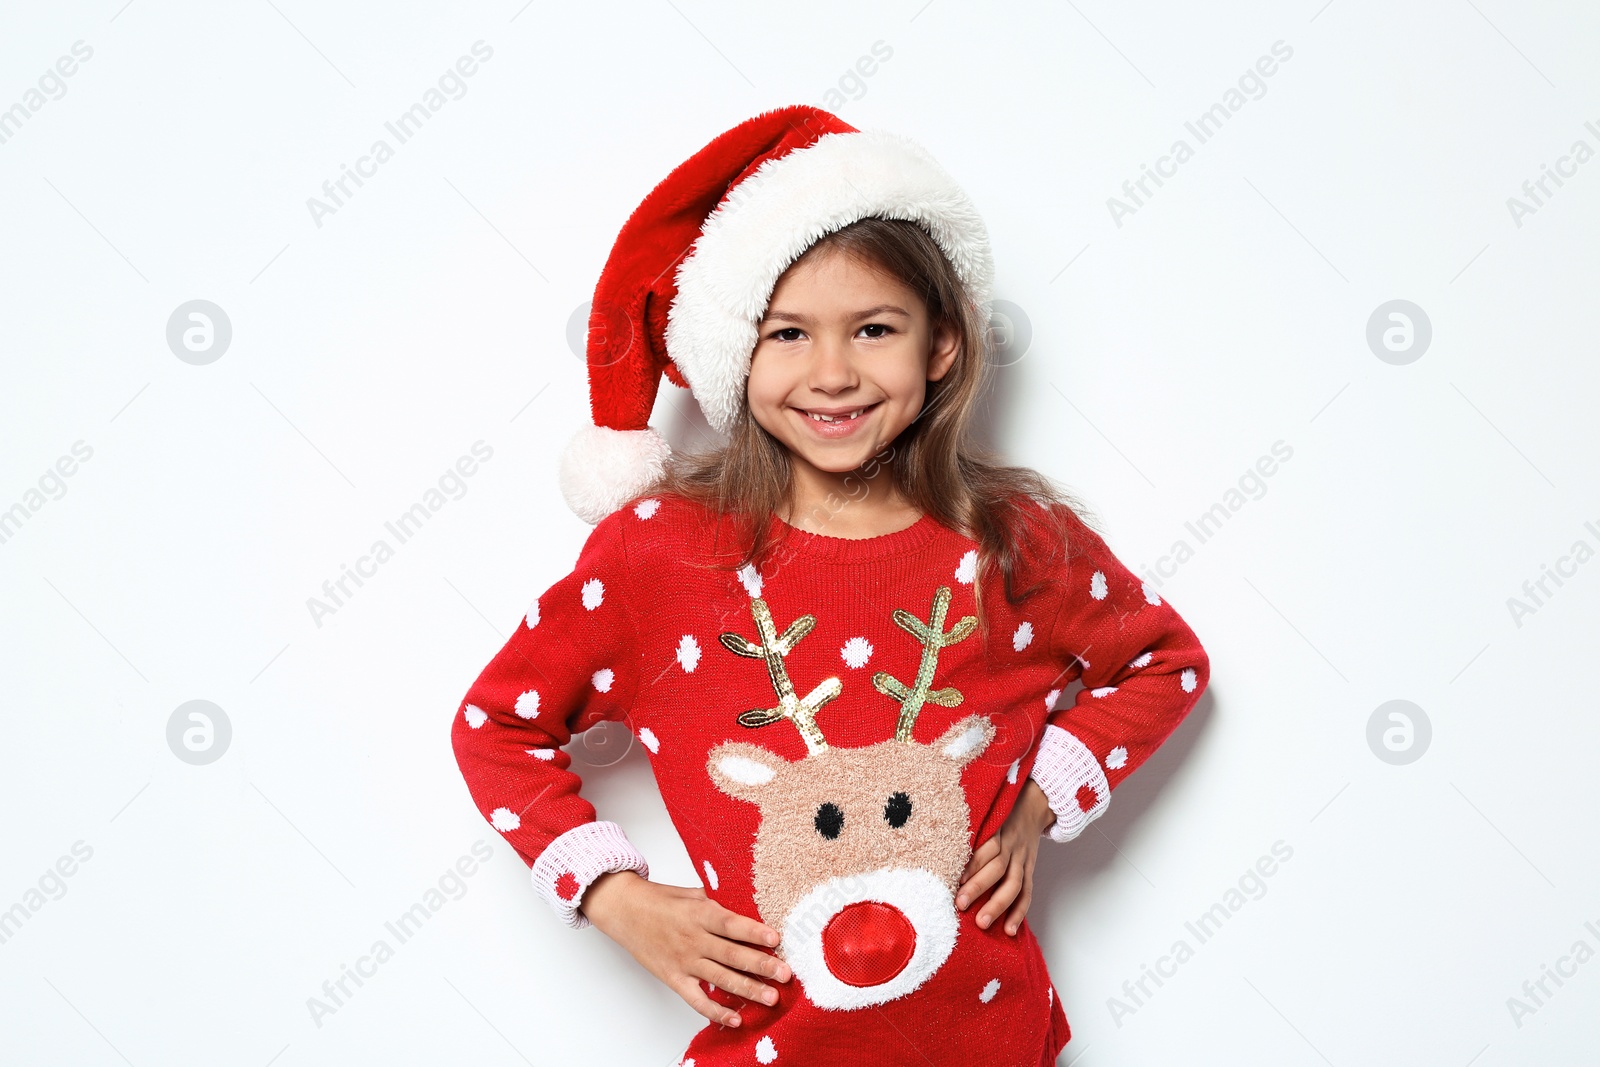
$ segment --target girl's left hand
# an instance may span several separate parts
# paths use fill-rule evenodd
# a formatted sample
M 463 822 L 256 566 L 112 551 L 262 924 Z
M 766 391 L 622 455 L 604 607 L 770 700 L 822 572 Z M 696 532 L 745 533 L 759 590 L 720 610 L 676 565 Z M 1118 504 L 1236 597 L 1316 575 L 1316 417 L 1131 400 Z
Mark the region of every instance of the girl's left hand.
M 980 910 L 976 920 L 979 927 L 986 929 L 1010 906 L 1005 932 L 1014 936 L 1020 927 L 1031 901 L 1033 873 L 1041 836 L 1057 819 L 1043 791 L 1030 777 L 1002 827 L 976 850 L 968 861 L 956 899 L 957 910 L 963 910 L 992 886 L 999 884 Z

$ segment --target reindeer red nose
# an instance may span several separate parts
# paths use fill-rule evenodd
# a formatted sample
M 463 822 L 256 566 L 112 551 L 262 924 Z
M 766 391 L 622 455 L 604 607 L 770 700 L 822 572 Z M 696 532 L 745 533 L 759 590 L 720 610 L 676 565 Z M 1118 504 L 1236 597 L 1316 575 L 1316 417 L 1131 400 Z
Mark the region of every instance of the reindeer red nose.
M 903 970 L 912 958 L 916 943 L 916 930 L 901 910 L 889 904 L 870 900 L 849 904 L 834 915 L 822 932 L 823 955 L 828 969 L 842 982 L 859 987 L 875 986 L 890 980 Z

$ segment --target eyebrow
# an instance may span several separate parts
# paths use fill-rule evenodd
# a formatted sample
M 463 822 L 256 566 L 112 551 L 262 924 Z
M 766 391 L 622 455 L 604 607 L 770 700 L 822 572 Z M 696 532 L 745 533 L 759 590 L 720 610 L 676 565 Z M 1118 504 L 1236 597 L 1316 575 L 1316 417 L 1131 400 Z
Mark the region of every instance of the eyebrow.
M 911 318 L 910 314 L 905 309 L 895 305 L 882 304 L 859 311 L 850 316 L 851 321 L 892 313 Z M 812 320 L 809 316 L 778 310 L 769 310 L 761 321 L 766 322 L 779 320 L 804 324 L 810 324 Z

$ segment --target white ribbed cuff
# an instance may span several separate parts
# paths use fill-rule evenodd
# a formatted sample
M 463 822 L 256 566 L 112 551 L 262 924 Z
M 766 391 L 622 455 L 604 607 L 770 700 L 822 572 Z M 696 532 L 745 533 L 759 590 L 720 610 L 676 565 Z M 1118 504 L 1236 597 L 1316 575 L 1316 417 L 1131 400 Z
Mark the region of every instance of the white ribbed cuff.
M 555 838 L 537 858 L 531 869 L 532 884 L 567 926 L 578 930 L 593 924 L 579 909 L 583 895 L 590 884 L 603 873 L 633 869 L 648 879 L 648 864 L 616 822 L 597 820 L 576 826 Z
M 1067 842 L 1078 836 L 1089 823 L 1108 808 L 1111 790 L 1097 759 L 1084 743 L 1070 732 L 1053 724 L 1047 724 L 1030 776 L 1046 794 L 1057 820 L 1045 833 L 1052 841 Z

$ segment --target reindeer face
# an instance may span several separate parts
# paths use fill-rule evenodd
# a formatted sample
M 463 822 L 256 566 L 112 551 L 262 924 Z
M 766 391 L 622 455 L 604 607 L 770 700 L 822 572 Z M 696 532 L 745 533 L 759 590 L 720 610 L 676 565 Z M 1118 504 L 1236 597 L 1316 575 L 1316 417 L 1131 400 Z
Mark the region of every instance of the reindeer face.
M 810 999 L 820 1007 L 849 1010 L 904 996 L 934 974 L 954 949 L 958 926 L 953 898 L 969 853 L 969 812 L 961 779 L 962 769 L 992 742 L 996 730 L 988 718 L 974 714 L 957 722 L 931 745 L 911 741 L 911 724 L 924 700 L 952 707 L 963 699 L 953 688 L 929 692 L 938 650 L 967 636 L 976 620 L 963 619 L 949 634 L 942 631 L 949 590 L 941 586 L 929 625 L 899 611 L 895 619 L 924 643 L 924 664 L 910 688 L 880 672 L 873 680 L 879 690 L 902 701 L 896 738 L 861 748 L 828 748 L 814 720 L 815 711 L 840 693 L 839 679 L 826 679 L 802 701 L 791 685 L 781 659 L 815 622 L 805 615 L 779 637 L 763 601 L 754 599 L 751 606 L 763 639 L 760 645 L 727 633 L 722 642 L 737 654 L 765 657 L 780 699 L 778 708 L 746 711 L 738 721 L 752 727 L 791 717 L 809 744 L 806 758 L 791 762 L 756 744 L 730 741 L 718 745 L 708 757 L 707 772 L 722 792 L 760 807 L 761 821 L 754 846 L 754 898 L 762 920 L 781 933 L 777 953 L 790 963 Z
M 790 962 L 812 1001 L 825 1008 L 861 1007 L 904 995 L 932 975 L 953 950 L 957 928 L 953 897 L 969 854 L 969 814 L 960 770 L 987 747 L 996 732 L 988 718 L 969 715 L 929 746 L 892 740 L 857 749 L 828 749 L 793 763 L 749 742 L 724 742 L 711 753 L 707 770 L 718 787 L 731 796 L 758 804 L 762 818 L 754 848 L 755 899 L 763 920 L 781 933 L 778 953 Z

